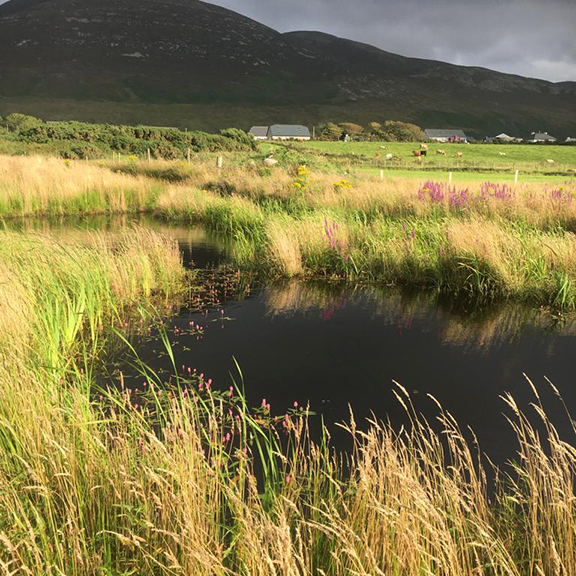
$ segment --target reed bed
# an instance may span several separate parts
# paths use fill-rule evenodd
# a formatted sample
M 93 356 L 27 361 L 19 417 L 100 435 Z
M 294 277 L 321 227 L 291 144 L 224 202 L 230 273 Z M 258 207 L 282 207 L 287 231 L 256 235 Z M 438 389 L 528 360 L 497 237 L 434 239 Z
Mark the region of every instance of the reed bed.
M 73 234 L 70 238 L 41 234 L 0 231 L 0 355 L 11 360 L 16 357 L 33 365 L 58 366 L 66 359 L 73 358 L 80 345 L 86 347 L 86 342 L 96 342 L 104 327 L 108 329 L 123 323 L 130 310 L 175 298 L 183 283 L 184 273 L 177 244 L 151 231 L 139 228 L 130 228 L 119 234 L 95 233 Z
M 430 211 L 426 214 L 406 214 L 401 218 L 378 212 L 373 213 L 342 207 L 304 207 L 285 210 L 275 205 L 271 207 L 241 196 L 223 197 L 210 192 L 180 187 L 173 187 L 158 199 L 158 210 L 164 217 L 201 222 L 208 226 L 231 234 L 241 246 L 236 255 L 242 265 L 268 269 L 278 275 L 318 276 L 414 285 L 483 298 L 507 297 L 572 309 L 576 304 L 576 235 L 559 226 L 542 229 L 528 223 L 481 215 L 453 215 Z

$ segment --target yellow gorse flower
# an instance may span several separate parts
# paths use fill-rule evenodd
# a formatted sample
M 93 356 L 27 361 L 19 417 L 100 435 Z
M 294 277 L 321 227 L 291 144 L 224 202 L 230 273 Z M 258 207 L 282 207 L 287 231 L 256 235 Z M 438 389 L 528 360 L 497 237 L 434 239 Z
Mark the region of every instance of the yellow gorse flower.
M 350 181 L 344 179 L 335 183 L 334 184 L 334 188 L 337 190 L 348 189 L 352 188 L 352 183 L 351 185 Z

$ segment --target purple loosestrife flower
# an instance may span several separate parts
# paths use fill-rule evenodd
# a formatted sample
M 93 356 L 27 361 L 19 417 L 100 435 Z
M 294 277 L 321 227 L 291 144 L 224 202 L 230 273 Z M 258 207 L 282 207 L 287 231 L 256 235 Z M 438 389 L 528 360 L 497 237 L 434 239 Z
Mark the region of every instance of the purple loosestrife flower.
M 422 185 L 418 191 L 418 198 L 421 200 L 426 200 L 428 197 L 432 203 L 438 203 L 442 202 L 445 196 L 443 184 L 430 181 L 427 181 Z
M 506 184 L 501 184 L 489 182 L 484 182 L 481 186 L 480 195 L 481 199 L 486 200 L 489 198 L 493 198 L 501 200 L 509 200 L 514 198 L 515 194 L 511 187 Z
M 573 199 L 572 193 L 568 190 L 564 189 L 563 187 L 559 187 L 550 191 L 550 198 L 554 204 L 565 204 L 570 203 Z
M 329 245 L 330 250 L 337 252 L 346 262 L 349 258 L 349 247 L 347 239 L 344 243 L 340 239 L 336 239 L 336 233 L 338 230 L 338 225 L 335 221 L 330 225 L 325 217 L 324 227 L 325 235 Z

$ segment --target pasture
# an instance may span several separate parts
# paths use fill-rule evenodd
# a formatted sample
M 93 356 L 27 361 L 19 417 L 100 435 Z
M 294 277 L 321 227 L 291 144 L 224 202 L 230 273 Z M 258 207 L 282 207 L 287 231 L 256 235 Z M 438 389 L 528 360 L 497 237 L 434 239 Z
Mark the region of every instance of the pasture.
M 428 155 L 420 161 L 413 156 L 413 151 L 419 149 L 419 143 L 389 142 L 334 142 L 312 141 L 308 142 L 289 144 L 290 148 L 303 152 L 319 154 L 334 160 L 346 160 L 354 164 L 409 170 L 427 170 L 431 169 L 502 172 L 511 172 L 517 169 L 525 173 L 560 174 L 576 168 L 576 146 L 518 144 L 514 145 L 484 144 L 457 144 L 429 143 Z M 386 160 L 387 154 L 393 154 L 393 159 Z M 445 151 L 446 155 L 437 154 L 439 150 Z M 460 158 L 455 157 L 457 153 L 463 154 Z

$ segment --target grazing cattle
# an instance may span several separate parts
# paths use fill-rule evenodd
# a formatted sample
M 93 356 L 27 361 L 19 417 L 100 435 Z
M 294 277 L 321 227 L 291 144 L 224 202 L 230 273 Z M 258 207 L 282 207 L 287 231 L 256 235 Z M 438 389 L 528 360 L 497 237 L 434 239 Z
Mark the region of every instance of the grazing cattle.
M 381 156 L 381 154 L 380 153 L 376 153 L 375 156 L 376 158 L 380 158 Z
M 422 157 L 421 156 L 421 151 L 419 150 L 413 150 L 412 152 L 413 156 L 417 157 L 418 158 Z
M 456 158 L 460 158 L 463 157 L 463 153 L 461 152 L 456 152 L 455 156 Z
M 446 156 L 446 154 L 445 150 L 441 149 L 437 149 L 439 150 L 436 150 L 436 154 L 439 155 Z
M 389 154 L 386 154 L 386 160 L 392 160 L 394 157 L 395 156 L 391 153 L 387 153 Z
M 385 146 L 380 146 L 380 149 L 385 150 L 388 148 Z
M 505 156 L 508 155 L 504 152 L 499 152 L 499 155 L 501 156 Z
M 546 159 L 546 163 L 550 164 L 554 164 L 556 162 L 552 159 Z
M 566 170 L 567 172 L 576 174 L 576 168 L 570 168 Z

